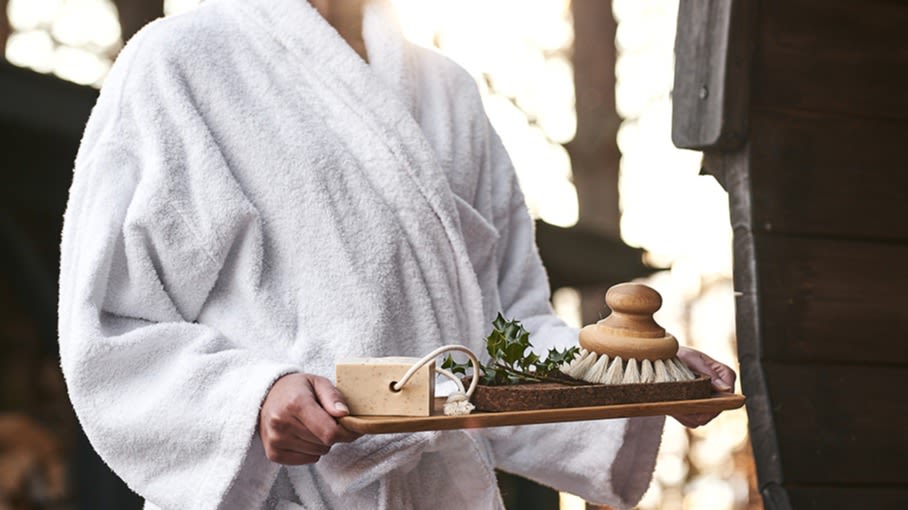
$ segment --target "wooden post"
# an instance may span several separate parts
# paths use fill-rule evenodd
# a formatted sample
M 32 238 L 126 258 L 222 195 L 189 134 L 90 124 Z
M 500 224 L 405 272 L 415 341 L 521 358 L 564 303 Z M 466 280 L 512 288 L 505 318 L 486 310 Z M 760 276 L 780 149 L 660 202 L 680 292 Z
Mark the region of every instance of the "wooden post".
M 134 34 L 148 23 L 164 15 L 163 6 L 163 0 L 113 0 L 118 10 L 122 34 L 122 38 L 124 42 L 128 41 Z
M 615 105 L 616 23 L 612 13 L 611 1 L 595 0 L 573 0 L 572 7 L 575 35 L 573 58 L 577 119 L 576 138 L 566 146 L 571 158 L 574 182 L 577 189 L 579 205 L 579 223 L 585 230 L 604 234 L 615 239 L 619 239 L 618 172 L 620 158 L 616 138 L 621 119 L 617 114 Z
M 5 48 L 8 38 L 11 33 L 11 29 L 7 13 L 8 0 L 0 0 L 0 58 L 5 54 Z

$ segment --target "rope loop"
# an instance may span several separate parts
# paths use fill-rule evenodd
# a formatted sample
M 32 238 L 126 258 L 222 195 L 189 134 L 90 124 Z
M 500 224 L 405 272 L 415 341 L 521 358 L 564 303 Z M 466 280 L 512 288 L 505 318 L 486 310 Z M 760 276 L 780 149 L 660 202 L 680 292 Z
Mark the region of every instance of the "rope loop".
M 408 369 L 400 380 L 392 385 L 393 391 L 401 391 L 420 368 L 433 361 L 440 355 L 446 352 L 461 352 L 467 355 L 473 367 L 473 374 L 469 388 L 465 390 L 462 381 L 455 375 L 449 371 L 438 367 L 433 368 L 435 372 L 454 381 L 458 389 L 449 396 L 444 406 L 444 415 L 463 415 L 468 414 L 475 408 L 469 401 L 477 386 L 480 372 L 480 364 L 478 358 L 470 349 L 461 345 L 452 344 L 440 347 L 427 354 Z

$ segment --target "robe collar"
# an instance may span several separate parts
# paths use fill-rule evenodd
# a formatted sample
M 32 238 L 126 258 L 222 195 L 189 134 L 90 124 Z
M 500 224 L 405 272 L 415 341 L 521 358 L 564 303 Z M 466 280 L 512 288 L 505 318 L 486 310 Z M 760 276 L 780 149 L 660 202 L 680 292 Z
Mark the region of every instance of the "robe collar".
M 400 162 L 401 170 L 410 174 L 418 191 L 428 202 L 442 226 L 457 263 L 460 301 L 467 316 L 460 326 L 464 343 L 483 337 L 482 293 L 470 260 L 453 192 L 435 153 L 418 122 L 418 78 L 421 74 L 413 47 L 404 39 L 392 7 L 387 0 L 370 0 L 364 8 L 363 33 L 370 63 L 365 62 L 307 0 L 227 0 L 251 18 L 246 23 L 257 23 L 263 32 L 275 38 L 300 65 L 322 76 L 326 94 L 336 94 L 362 118 L 377 125 L 386 136 L 388 146 Z
M 364 5 L 363 36 L 370 62 L 365 62 L 307 0 L 242 0 L 237 2 L 252 10 L 256 18 L 264 22 L 274 36 L 279 39 L 288 50 L 315 62 L 344 80 L 354 91 L 363 93 L 380 101 L 392 101 L 396 107 L 401 107 L 413 117 L 418 118 L 417 96 L 414 86 L 416 69 L 393 6 L 386 0 L 367 0 Z M 365 89 L 361 86 L 365 83 L 372 83 Z

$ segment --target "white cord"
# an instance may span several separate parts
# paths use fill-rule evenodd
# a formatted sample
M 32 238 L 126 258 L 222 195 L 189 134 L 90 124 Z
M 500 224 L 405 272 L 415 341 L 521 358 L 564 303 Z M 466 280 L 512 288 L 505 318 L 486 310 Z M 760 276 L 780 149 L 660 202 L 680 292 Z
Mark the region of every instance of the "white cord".
M 459 390 L 450 395 L 444 407 L 445 415 L 457 415 L 468 414 L 475 408 L 469 401 L 478 383 L 480 372 L 479 360 L 471 350 L 463 346 L 451 344 L 437 348 L 422 358 L 409 368 L 400 380 L 392 385 L 393 391 L 400 391 L 404 387 L 420 368 L 433 361 L 442 353 L 456 351 L 466 354 L 472 363 L 473 369 L 473 374 L 469 388 L 465 391 L 462 382 L 450 371 L 437 367 L 433 370 L 438 373 L 454 381 Z

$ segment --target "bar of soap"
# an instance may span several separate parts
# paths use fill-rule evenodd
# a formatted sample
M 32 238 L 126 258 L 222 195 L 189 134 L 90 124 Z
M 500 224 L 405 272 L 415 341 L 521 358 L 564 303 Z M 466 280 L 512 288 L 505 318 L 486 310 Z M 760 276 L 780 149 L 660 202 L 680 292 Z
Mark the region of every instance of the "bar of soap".
M 435 387 L 434 362 L 427 364 L 419 369 L 400 391 L 395 392 L 391 387 L 395 382 L 402 380 L 403 375 L 420 359 L 407 357 L 382 357 L 380 358 L 353 358 L 336 363 L 336 386 L 346 400 L 352 415 L 413 416 L 429 416 L 433 408 Z

